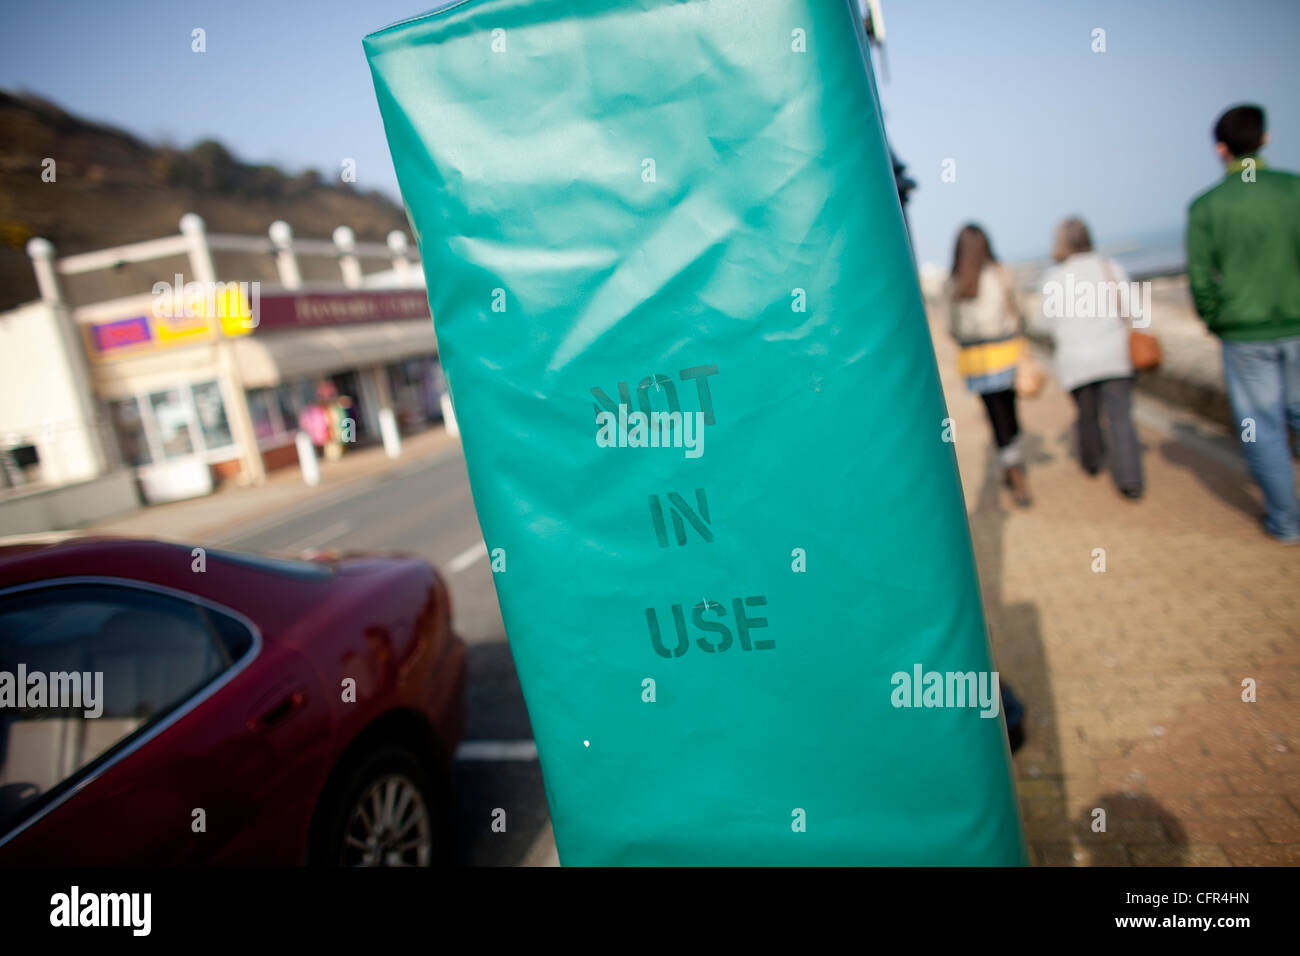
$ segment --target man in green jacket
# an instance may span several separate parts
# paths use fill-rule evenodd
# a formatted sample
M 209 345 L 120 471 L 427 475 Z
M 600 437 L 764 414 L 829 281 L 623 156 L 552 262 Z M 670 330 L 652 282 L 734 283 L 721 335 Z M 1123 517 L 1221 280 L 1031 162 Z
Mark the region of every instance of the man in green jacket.
M 1241 105 L 1224 112 L 1215 127 L 1216 150 L 1228 170 L 1223 181 L 1194 200 L 1189 211 L 1187 250 L 1189 281 L 1196 309 L 1210 330 L 1222 340 L 1224 371 L 1230 402 L 1239 427 L 1244 457 L 1265 498 L 1267 532 L 1283 543 L 1300 543 L 1300 503 L 1297 498 L 1287 423 L 1300 435 L 1300 176 L 1268 168 L 1256 154 L 1267 141 L 1264 112 L 1259 106 Z

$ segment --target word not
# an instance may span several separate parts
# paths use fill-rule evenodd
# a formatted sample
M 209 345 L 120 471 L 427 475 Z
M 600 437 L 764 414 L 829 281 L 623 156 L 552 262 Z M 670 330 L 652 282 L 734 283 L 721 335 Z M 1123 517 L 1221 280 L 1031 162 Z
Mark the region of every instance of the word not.
M 706 599 L 692 607 L 692 619 L 697 629 L 715 636 L 712 640 L 705 637 L 696 638 L 695 644 L 705 653 L 722 653 L 733 645 L 733 632 L 719 620 L 706 620 L 705 613 L 712 613 L 719 618 L 726 618 L 727 612 L 722 603 Z M 769 627 L 766 618 L 746 616 L 746 607 L 766 606 L 768 600 L 763 595 L 732 599 L 736 633 L 735 637 L 744 651 L 774 649 L 777 643 L 772 639 L 752 640 L 749 632 L 753 629 Z M 682 605 L 674 604 L 671 608 L 677 639 L 676 644 L 671 648 L 664 644 L 656 609 L 647 607 L 645 613 L 653 649 L 659 656 L 670 659 L 683 656 L 690 648 L 691 642 Z
M 628 412 L 626 405 L 620 405 L 617 419 L 612 412 L 602 411 L 596 415 L 597 426 L 596 443 L 601 448 L 677 447 L 685 449 L 685 458 L 695 459 L 703 455 L 704 429 L 704 414 L 700 412 L 684 414 L 680 412 Z
M 943 707 L 980 707 L 982 719 L 998 716 L 1000 704 L 1000 680 L 998 672 L 925 672 L 919 663 L 914 665 L 912 675 L 902 671 L 892 674 L 891 681 L 895 688 L 891 695 L 891 705 L 896 708 L 922 707 L 926 708 Z
M 637 387 L 637 397 L 640 410 L 648 415 L 651 411 L 649 391 L 664 392 L 669 411 L 682 411 L 673 379 L 666 374 L 656 373 L 641 380 Z M 682 381 L 693 380 L 696 385 L 700 408 L 704 416 L 704 425 L 712 425 L 716 423 L 708 380 L 709 376 L 718 374 L 718 365 L 702 365 L 681 370 L 678 375 Z M 612 413 L 617 411 L 619 406 L 631 406 L 631 393 L 627 382 L 621 380 L 618 385 L 620 401 L 617 405 L 599 386 L 591 388 L 591 393 L 596 400 L 595 408 L 597 412 L 604 410 Z
M 82 895 L 77 885 L 73 885 L 69 893 L 56 893 L 51 898 L 50 925 L 56 927 L 131 927 L 135 936 L 148 936 L 151 931 L 151 893 L 89 893 Z
M 28 672 L 25 663 L 18 663 L 17 672 L 0 671 L 0 708 L 32 709 L 47 708 L 70 710 L 83 710 L 84 717 L 91 719 L 100 717 L 103 711 L 103 672 Z
M 1048 318 L 1129 318 L 1133 328 L 1147 328 L 1151 322 L 1151 283 L 1092 281 L 1075 282 L 1074 273 L 1067 273 L 1064 282 L 1053 280 L 1043 284 L 1043 313 Z

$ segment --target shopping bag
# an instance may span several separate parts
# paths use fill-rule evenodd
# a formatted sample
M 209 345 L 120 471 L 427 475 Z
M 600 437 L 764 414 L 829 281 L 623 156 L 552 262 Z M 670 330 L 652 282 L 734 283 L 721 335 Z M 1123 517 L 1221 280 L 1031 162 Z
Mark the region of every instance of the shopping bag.
M 1046 380 L 1046 373 L 1030 352 L 1028 342 L 1025 340 L 1021 357 L 1017 365 L 1014 382 L 1015 390 L 1018 396 L 1028 399 L 1037 397 L 1041 392 Z
M 1153 335 L 1130 328 L 1129 335 L 1129 347 L 1131 363 L 1136 371 L 1149 371 L 1159 367 L 1163 357 L 1159 340 Z
M 563 864 L 1020 864 L 1026 858 L 950 429 L 854 3 L 819 0 L 462 0 L 371 34 L 363 41 L 398 179 L 422 259 L 443 364 L 502 614 L 535 736 L 559 857 Z

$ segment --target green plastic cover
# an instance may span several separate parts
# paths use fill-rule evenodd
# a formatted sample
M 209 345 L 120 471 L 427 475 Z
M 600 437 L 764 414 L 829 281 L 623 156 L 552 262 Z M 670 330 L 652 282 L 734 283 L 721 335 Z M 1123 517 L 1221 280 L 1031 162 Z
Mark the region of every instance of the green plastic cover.
M 396 172 L 421 255 L 444 368 L 503 617 L 537 744 L 559 857 L 564 865 L 892 864 L 977 865 L 1025 863 L 1025 849 L 951 435 L 855 0 L 465 0 L 373 33 L 364 42 Z

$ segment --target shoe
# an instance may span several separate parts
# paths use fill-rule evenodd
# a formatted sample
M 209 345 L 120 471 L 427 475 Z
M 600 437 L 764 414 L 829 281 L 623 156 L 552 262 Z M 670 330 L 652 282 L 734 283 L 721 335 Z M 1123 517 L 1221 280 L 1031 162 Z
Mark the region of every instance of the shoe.
M 1137 501 L 1143 497 L 1144 492 L 1142 488 L 1122 488 L 1121 491 L 1124 496 L 1131 500 Z
M 1005 478 L 1007 485 L 1011 490 L 1013 502 L 1021 508 L 1028 508 L 1033 504 L 1023 466 L 1016 465 L 1007 468 Z
M 1025 735 L 1022 723 L 1018 723 L 1014 725 L 1008 725 L 1007 730 L 1010 750 L 1013 755 L 1022 747 L 1025 739 Z
M 1278 534 L 1272 531 L 1268 526 L 1268 516 L 1263 516 L 1260 520 L 1260 524 L 1265 533 L 1274 540 L 1284 545 L 1293 545 L 1300 544 L 1300 533 L 1290 534 Z

